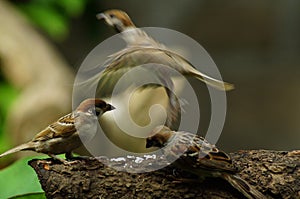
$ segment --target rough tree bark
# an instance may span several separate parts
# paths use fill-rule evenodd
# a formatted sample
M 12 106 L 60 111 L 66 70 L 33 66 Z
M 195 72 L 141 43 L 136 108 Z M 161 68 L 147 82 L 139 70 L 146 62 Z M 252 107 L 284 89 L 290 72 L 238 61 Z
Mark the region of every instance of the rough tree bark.
M 148 171 L 150 167 L 159 167 L 165 163 L 163 159 L 141 158 L 130 156 L 125 158 L 111 159 L 102 157 L 100 162 L 95 158 L 87 159 L 80 159 L 74 164 L 67 166 L 57 162 L 53 162 L 52 159 L 42 160 L 30 160 L 29 165 L 33 167 L 38 175 L 41 184 L 48 198 L 202 198 L 206 199 L 211 198 L 243 198 L 243 196 L 225 181 L 221 179 L 207 179 L 202 182 L 197 182 L 194 180 L 180 180 L 174 177 L 174 170 L 171 165 L 153 172 L 135 173 L 129 171 Z M 249 151 L 239 151 L 231 154 L 234 162 L 240 170 L 239 175 L 269 198 L 300 198 L 300 150 L 291 152 L 283 151 L 251 150 Z M 176 170 L 176 175 L 187 177 L 186 173 Z

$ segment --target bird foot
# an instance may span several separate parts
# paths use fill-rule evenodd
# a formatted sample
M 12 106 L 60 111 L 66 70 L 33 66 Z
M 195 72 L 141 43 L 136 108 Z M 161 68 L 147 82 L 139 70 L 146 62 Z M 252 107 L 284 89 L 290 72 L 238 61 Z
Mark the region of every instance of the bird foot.
M 48 154 L 49 156 L 55 160 L 56 160 L 62 163 L 67 166 L 70 166 L 74 164 L 78 163 L 78 160 L 68 161 L 62 158 L 56 156 L 52 154 Z
M 40 164 L 45 164 L 43 165 L 47 164 L 51 164 L 52 162 L 53 161 L 43 160 L 38 160 L 37 162 L 38 166 Z
M 174 168 L 172 173 L 173 173 L 172 179 L 173 177 L 173 180 L 174 178 L 173 183 L 194 183 L 198 182 L 196 183 L 201 183 L 204 179 L 197 177 L 192 174 L 184 172 L 181 171 L 181 173 L 178 169 Z
M 70 161 L 64 160 L 62 163 L 66 166 L 70 166 L 78 163 L 80 161 L 76 160 Z
M 85 156 L 75 156 L 77 157 L 72 157 L 67 159 L 74 160 L 93 160 L 94 158 L 95 157 Z
M 176 184 L 185 183 L 194 183 L 192 184 L 196 183 L 200 183 L 202 182 L 197 179 L 183 178 L 179 178 L 173 181 L 172 182 Z

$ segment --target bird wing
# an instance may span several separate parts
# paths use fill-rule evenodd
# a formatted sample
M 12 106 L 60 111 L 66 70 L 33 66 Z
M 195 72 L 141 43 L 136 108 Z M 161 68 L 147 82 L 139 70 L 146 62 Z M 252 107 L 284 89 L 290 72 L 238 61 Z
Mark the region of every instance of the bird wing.
M 161 72 L 161 67 L 157 67 L 149 64 L 166 64 L 161 61 L 146 48 L 136 47 L 130 47 L 112 55 L 108 61 L 104 65 L 104 70 L 100 74 L 96 74 L 97 77 L 94 78 L 98 84 L 97 90 L 97 94 L 101 97 L 106 97 L 111 95 L 114 88 L 116 84 L 122 76 L 126 74 L 127 78 L 122 79 L 122 86 L 125 88 L 120 88 L 120 90 L 124 90 L 130 86 L 138 83 L 149 82 L 157 82 L 157 84 L 148 84 L 143 86 L 142 88 L 157 87 L 164 84 L 163 78 L 164 80 L 167 76 Z M 132 70 L 133 68 L 138 66 L 142 66 L 136 70 Z M 144 49 L 146 50 L 144 53 Z
M 222 90 L 231 90 L 235 87 L 231 84 L 213 78 L 195 69 L 192 63 L 191 63 L 186 59 L 182 56 L 175 52 L 164 48 L 141 47 L 137 47 L 129 47 L 112 55 L 111 59 L 107 62 L 105 71 L 115 71 L 121 68 L 126 67 L 130 68 L 144 64 L 155 63 L 164 65 L 176 70 L 180 73 L 184 75 L 190 76 L 194 76 L 200 80 L 215 88 Z
M 236 172 L 236 168 L 235 168 L 229 155 L 224 152 L 219 150 L 216 146 L 211 144 L 202 137 L 195 135 L 191 133 L 183 132 L 176 132 L 180 136 L 176 136 L 178 140 L 176 145 L 183 145 L 176 148 L 184 148 L 183 146 L 186 146 L 186 149 L 182 156 L 180 156 L 179 161 L 196 169 L 211 171 L 219 171 Z
M 143 78 L 152 78 L 152 80 L 156 81 L 163 85 L 162 79 L 167 79 L 165 78 L 174 76 L 174 71 L 170 70 L 171 69 L 175 70 L 180 73 L 187 76 L 193 76 L 213 87 L 222 90 L 229 90 L 233 89 L 234 85 L 213 78 L 196 70 L 190 62 L 180 55 L 175 52 L 162 48 L 158 48 L 138 46 L 131 46 L 109 56 L 109 58 L 103 65 L 99 67 L 102 70 L 93 72 L 94 76 L 90 78 L 85 82 L 82 82 L 81 85 L 97 85 L 97 91 L 98 97 L 110 97 L 116 84 L 123 75 L 127 73 L 129 78 L 124 78 L 122 84 L 125 86 L 131 85 Z M 138 66 L 143 66 L 138 69 L 141 74 L 147 74 L 147 76 L 143 75 L 142 77 L 135 72 L 129 73 L 127 72 Z M 149 84 L 142 87 L 156 87 L 160 84 Z M 83 93 L 86 89 L 82 89 Z
M 135 46 L 131 46 L 133 47 L 128 47 L 110 56 L 111 59 L 105 64 L 106 70 L 117 70 L 121 68 L 119 67 L 133 67 L 138 66 L 144 64 L 155 63 L 162 64 L 168 66 L 173 65 L 172 57 L 166 53 L 164 52 L 168 52 L 167 50 L 160 48 L 147 47 Z M 126 61 L 126 65 L 123 65 L 124 61 Z
M 224 152 L 218 149 L 216 146 L 209 143 L 203 138 L 201 137 L 195 137 L 194 140 L 195 142 L 197 147 L 193 146 L 189 147 L 187 151 L 186 156 L 188 159 L 192 159 L 193 162 L 195 162 L 194 167 L 197 167 L 210 170 L 229 171 L 235 172 L 236 170 L 229 155 L 228 155 Z M 199 152 L 194 152 L 196 148 Z M 200 146 L 200 150 L 199 151 L 199 146 Z
M 99 79 L 97 88 L 97 92 L 96 92 L 98 97 L 104 97 L 111 96 L 112 93 L 115 88 L 116 85 L 120 79 L 121 77 L 123 82 L 118 84 L 118 91 L 116 90 L 117 93 L 121 91 L 121 92 L 124 91 L 131 86 L 142 84 L 147 81 L 152 82 L 162 82 L 160 79 L 159 75 L 157 75 L 152 71 L 145 67 L 142 67 L 135 71 L 129 71 L 133 68 L 128 67 L 124 67 L 114 71 L 104 71 L 101 75 L 100 79 Z M 157 87 L 160 85 L 158 84 L 148 84 L 143 86 L 143 88 Z M 122 78 L 124 74 L 125 75 L 126 73 L 126 78 Z M 126 66 L 126 63 L 122 63 L 120 64 L 125 64 Z
M 75 127 L 74 122 L 73 114 L 71 113 L 67 115 L 62 117 L 57 121 L 54 123 L 50 125 L 45 129 L 36 135 L 33 139 L 33 141 L 37 141 L 46 140 L 57 137 L 67 137 L 71 135 L 77 131 Z

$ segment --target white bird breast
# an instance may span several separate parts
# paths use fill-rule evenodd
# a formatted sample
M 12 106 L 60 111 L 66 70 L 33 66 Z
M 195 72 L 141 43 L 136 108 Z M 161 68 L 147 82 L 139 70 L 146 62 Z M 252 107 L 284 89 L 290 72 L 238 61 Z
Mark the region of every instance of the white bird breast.
M 78 132 L 79 132 L 79 136 L 81 140 L 83 143 L 84 145 L 86 142 L 90 142 L 95 136 L 97 132 L 98 125 L 98 118 L 95 116 L 88 116 L 81 114 L 75 121 L 75 126 Z

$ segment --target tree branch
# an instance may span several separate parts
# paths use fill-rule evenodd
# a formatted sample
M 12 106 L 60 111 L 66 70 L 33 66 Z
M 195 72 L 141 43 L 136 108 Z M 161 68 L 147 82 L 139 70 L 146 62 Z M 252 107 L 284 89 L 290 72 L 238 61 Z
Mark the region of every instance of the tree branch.
M 194 180 L 180 180 L 174 176 L 174 170 L 171 165 L 156 171 L 143 173 L 135 173 L 129 172 L 134 170 L 149 171 L 149 162 L 152 168 L 161 166 L 166 163 L 164 161 L 150 158 L 141 160 L 140 158 L 129 156 L 130 157 L 115 159 L 101 158 L 101 162 L 94 158 L 86 159 L 81 159 L 69 166 L 56 162 L 51 159 L 43 160 L 30 160 L 29 165 L 33 167 L 37 173 L 41 184 L 46 194 L 47 198 L 201 198 L 205 199 L 210 198 L 243 198 L 243 196 L 225 181 L 221 179 L 207 179 L 202 182 L 197 182 Z M 288 152 L 284 151 L 251 150 L 249 151 L 239 151 L 231 154 L 234 162 L 240 170 L 239 175 L 264 194 L 270 198 L 300 198 L 300 150 Z M 188 175 L 182 171 L 175 170 L 178 177 Z

